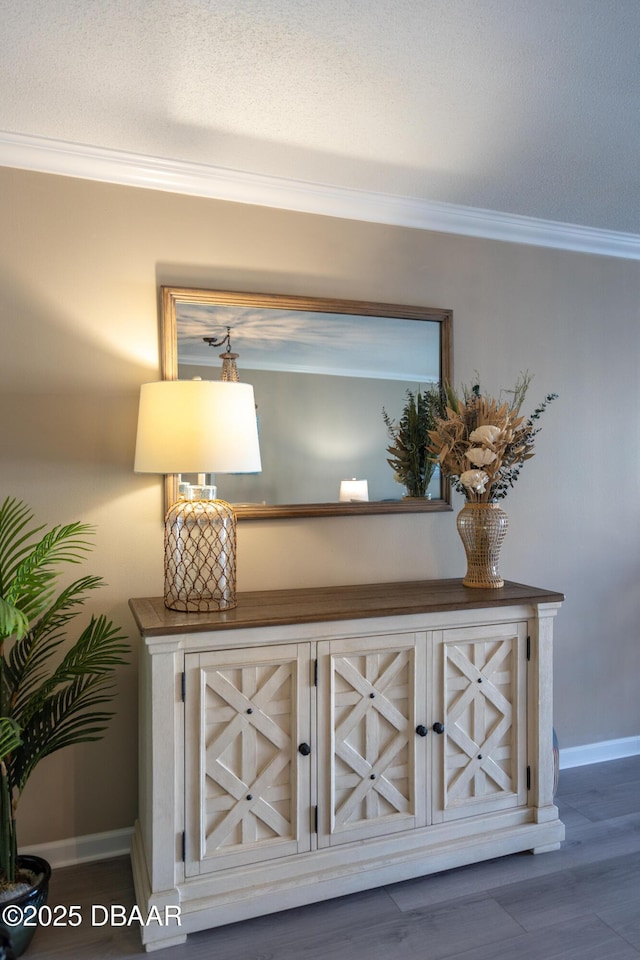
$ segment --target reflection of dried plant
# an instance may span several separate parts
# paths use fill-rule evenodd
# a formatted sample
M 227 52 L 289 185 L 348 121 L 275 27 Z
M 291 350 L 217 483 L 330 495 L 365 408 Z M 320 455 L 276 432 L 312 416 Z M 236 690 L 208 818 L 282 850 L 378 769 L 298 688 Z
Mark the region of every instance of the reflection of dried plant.
M 523 463 L 534 455 L 534 439 L 540 428 L 536 426 L 536 422 L 557 394 L 549 394 L 528 418 L 518 415 L 532 378 L 527 372 L 520 375 L 513 389 L 505 392 L 511 394 L 511 400 L 506 402 L 483 396 L 478 383 L 470 388 L 463 387 L 461 399 L 451 387 L 447 386 L 447 406 L 444 414 L 429 433 L 428 449 L 454 487 L 470 501 L 483 502 L 504 498 L 518 478 Z
M 444 413 L 444 405 L 439 387 L 432 387 L 423 392 L 418 388 L 415 394 L 409 389 L 406 394 L 407 400 L 400 419 L 397 423 L 391 419 L 384 408 L 382 412 L 389 436 L 393 442 L 386 450 L 390 455 L 387 461 L 394 471 L 396 481 L 406 488 L 409 497 L 425 497 L 438 462 L 428 456 L 429 432 L 435 428 L 438 417 Z

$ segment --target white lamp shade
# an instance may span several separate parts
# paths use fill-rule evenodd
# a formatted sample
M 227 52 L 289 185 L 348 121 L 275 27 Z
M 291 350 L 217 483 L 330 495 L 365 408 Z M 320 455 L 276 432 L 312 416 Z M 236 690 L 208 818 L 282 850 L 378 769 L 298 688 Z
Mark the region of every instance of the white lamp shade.
M 198 380 L 143 383 L 141 389 L 134 471 L 139 472 L 164 473 L 253 473 L 261 470 L 257 423 L 253 386 L 244 383 Z

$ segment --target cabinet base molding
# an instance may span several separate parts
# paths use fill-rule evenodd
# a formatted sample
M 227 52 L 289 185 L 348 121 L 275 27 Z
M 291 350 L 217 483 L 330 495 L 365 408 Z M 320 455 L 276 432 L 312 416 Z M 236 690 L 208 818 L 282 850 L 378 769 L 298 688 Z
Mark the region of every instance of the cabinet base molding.
M 563 599 L 562 594 L 510 582 L 497 589 L 470 589 L 450 580 L 240 594 L 237 609 L 217 614 L 176 614 L 156 599 L 130 601 L 143 641 L 140 660 L 140 758 L 139 817 L 134 829 L 131 856 L 143 944 L 148 951 L 181 943 L 191 933 L 525 851 L 541 853 L 557 849 L 565 835 L 553 798 L 552 701 L 553 621 Z
M 482 861 L 525 851 L 537 854 L 559 849 L 566 831 L 555 810 L 555 818 L 544 823 L 518 822 L 522 815 L 499 815 L 489 818 L 484 831 L 468 833 L 456 825 L 457 839 L 452 842 L 449 829 L 440 841 L 432 835 L 438 828 L 424 828 L 432 836 L 427 839 L 411 835 L 403 844 L 397 834 L 392 841 L 369 841 L 365 847 L 336 849 L 299 855 L 278 864 L 259 865 L 223 872 L 217 878 L 210 875 L 178 883 L 173 890 L 152 893 L 139 822 L 135 827 L 131 852 L 136 899 L 144 916 L 155 906 L 162 912 L 167 905 L 179 905 L 181 909 L 181 927 L 151 924 L 142 928 L 142 943 L 148 951 L 182 942 L 191 933 L 432 874 Z

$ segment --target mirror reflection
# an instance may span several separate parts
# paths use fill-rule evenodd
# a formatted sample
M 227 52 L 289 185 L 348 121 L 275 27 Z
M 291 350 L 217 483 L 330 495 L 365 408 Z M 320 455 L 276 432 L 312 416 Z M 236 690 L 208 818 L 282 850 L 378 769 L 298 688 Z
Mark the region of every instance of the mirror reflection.
M 218 496 L 233 503 L 239 516 L 283 516 L 389 512 L 448 508 L 447 494 L 437 470 L 424 499 L 408 501 L 387 460 L 390 441 L 382 410 L 393 420 L 400 419 L 409 391 L 424 390 L 450 376 L 451 311 L 383 304 L 163 288 L 164 376 L 168 378 L 238 379 L 253 384 L 258 416 L 262 464 L 261 474 L 208 476 L 207 482 L 216 484 Z M 169 478 L 169 498 L 175 492 L 176 478 Z

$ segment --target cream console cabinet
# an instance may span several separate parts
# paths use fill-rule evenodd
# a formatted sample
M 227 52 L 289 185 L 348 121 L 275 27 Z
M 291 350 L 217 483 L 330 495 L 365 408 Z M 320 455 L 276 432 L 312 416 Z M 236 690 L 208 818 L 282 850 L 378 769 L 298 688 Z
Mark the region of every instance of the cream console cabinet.
M 137 900 L 142 914 L 181 919 L 142 927 L 147 950 L 180 943 L 191 932 L 523 850 L 542 852 L 558 848 L 565 832 L 553 800 L 552 703 L 552 627 L 563 595 L 510 582 L 498 590 L 468 589 L 450 580 L 240 594 L 237 609 L 219 614 L 183 614 L 166 610 L 160 599 L 134 600 L 130 604 L 142 635 L 140 719 L 140 808 L 131 854 Z

